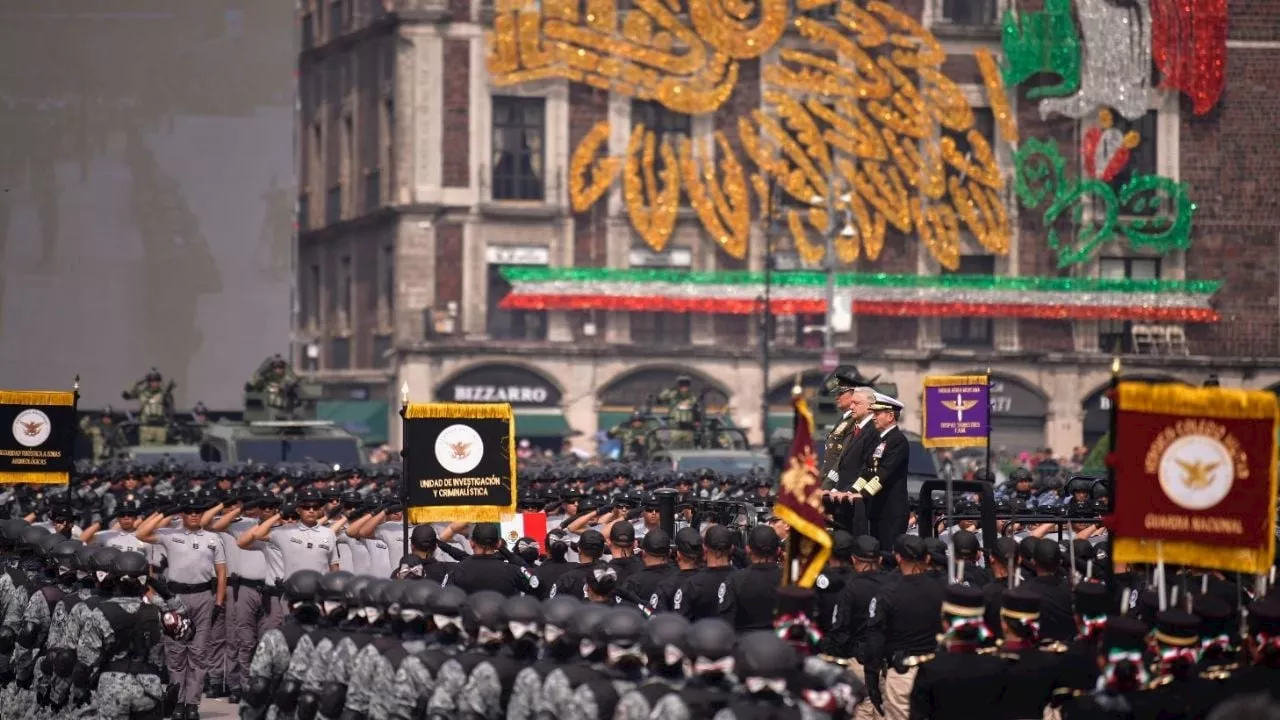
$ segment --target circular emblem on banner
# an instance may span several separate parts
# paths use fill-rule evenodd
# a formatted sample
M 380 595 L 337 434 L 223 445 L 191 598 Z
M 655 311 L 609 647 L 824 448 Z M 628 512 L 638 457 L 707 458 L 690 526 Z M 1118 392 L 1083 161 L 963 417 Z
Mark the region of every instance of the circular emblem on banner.
M 51 424 L 48 416 L 42 411 L 32 408 L 23 411 L 16 416 L 12 426 L 12 433 L 15 440 L 24 447 L 33 448 L 38 446 L 47 441 L 51 434 Z
M 484 451 L 483 442 L 479 434 L 471 427 L 461 424 L 455 424 L 445 428 L 438 436 L 435 445 L 435 455 L 440 465 L 446 470 L 455 474 L 463 474 L 474 470 L 481 461 Z
M 1206 435 L 1192 434 L 1183 436 L 1169 444 L 1160 457 L 1158 468 L 1158 476 L 1161 487 L 1169 499 L 1182 508 L 1189 510 L 1201 510 L 1213 507 L 1222 501 L 1231 490 L 1234 480 L 1233 460 L 1230 451 L 1220 440 Z

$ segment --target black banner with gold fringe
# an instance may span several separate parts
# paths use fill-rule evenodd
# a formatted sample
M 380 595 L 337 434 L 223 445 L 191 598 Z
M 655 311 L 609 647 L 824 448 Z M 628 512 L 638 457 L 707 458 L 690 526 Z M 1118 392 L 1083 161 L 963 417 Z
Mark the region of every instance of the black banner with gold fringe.
M 402 410 L 403 424 L 404 474 L 409 522 L 416 524 L 434 522 L 499 522 L 516 511 L 516 467 L 514 415 L 509 404 L 422 403 L 406 405 Z
M 17 391 L 1 390 L 0 395 L 0 484 L 68 484 L 74 465 L 74 448 L 77 435 L 76 407 L 77 391 Z

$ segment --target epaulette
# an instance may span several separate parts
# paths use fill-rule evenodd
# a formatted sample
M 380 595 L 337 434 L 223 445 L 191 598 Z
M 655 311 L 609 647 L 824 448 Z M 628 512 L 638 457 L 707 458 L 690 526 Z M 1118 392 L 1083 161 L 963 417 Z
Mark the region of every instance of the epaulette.
M 1173 676 L 1165 676 L 1161 676 L 1150 682 L 1144 687 L 1144 690 L 1155 690 L 1174 681 Z
M 1232 663 L 1227 665 L 1215 666 L 1202 672 L 1199 676 L 1203 679 L 1212 680 L 1225 680 L 1230 679 L 1232 675 L 1239 667 L 1239 663 Z
M 977 650 L 975 654 L 984 655 L 994 654 L 998 652 L 1000 648 L 995 646 L 991 646 L 989 647 L 984 647 Z
M 1059 641 L 1053 641 L 1041 645 L 1039 649 L 1045 652 L 1055 653 L 1060 654 L 1068 652 L 1069 646 Z

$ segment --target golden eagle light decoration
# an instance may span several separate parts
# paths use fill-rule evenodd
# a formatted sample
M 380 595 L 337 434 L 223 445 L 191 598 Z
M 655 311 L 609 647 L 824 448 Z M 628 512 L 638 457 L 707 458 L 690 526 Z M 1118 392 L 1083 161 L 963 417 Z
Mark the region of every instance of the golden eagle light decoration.
M 489 45 L 488 67 L 494 84 L 501 87 L 556 77 L 660 104 L 675 112 L 695 115 L 717 111 L 732 94 L 742 64 L 779 48 L 761 68 L 763 107 L 736 119 L 741 156 L 722 131 L 704 145 L 680 137 L 676 144 L 635 123 L 624 157 L 608 156 L 609 123 L 601 120 L 572 151 L 568 194 L 575 212 L 586 211 L 608 191 L 621 173 L 622 194 L 632 226 L 650 247 L 661 252 L 674 232 L 682 186 L 705 231 L 731 257 L 745 257 L 752 218 L 768 217 L 771 181 L 806 208 L 782 203 L 775 210 L 789 228 L 799 255 L 810 264 L 823 259 L 829 207 L 850 215 L 856 232 L 838 235 L 834 245 L 840 262 L 879 258 L 888 228 L 919 236 L 942 267 L 957 268 L 962 226 L 991 253 L 1006 254 L 1011 233 L 1002 197 L 1003 182 L 990 142 L 974 129 L 974 114 L 961 88 L 940 70 L 947 56 L 936 39 L 910 17 L 877 0 L 861 5 L 845 0 L 797 0 L 793 17 L 787 0 L 688 0 L 686 22 L 678 0 L 632 0 L 632 9 L 620 13 L 609 0 L 498 0 Z M 1016 129 L 996 60 L 987 52 L 977 58 L 993 112 L 1005 141 L 1016 141 Z M 788 27 L 809 41 L 809 49 L 790 49 L 779 43 Z M 820 9 L 833 14 L 827 21 L 808 14 Z M 961 152 L 955 138 L 966 138 L 969 152 Z

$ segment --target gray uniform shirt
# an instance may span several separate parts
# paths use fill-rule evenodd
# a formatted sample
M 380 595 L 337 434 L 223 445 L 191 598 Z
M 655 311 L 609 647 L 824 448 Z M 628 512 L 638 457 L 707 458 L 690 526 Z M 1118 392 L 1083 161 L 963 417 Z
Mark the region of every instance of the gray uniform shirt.
M 236 545 L 236 557 L 237 573 L 241 578 L 249 580 L 266 580 L 270 574 L 266 548 L 253 546 L 247 549 L 241 549 Z M 233 522 L 228 529 L 229 534 L 236 537 L 256 526 L 257 521 L 249 518 L 242 518 Z
M 398 567 L 403 555 L 405 524 L 400 521 L 384 521 L 375 531 L 375 537 L 387 545 L 387 552 L 390 568 Z
M 215 564 L 226 564 L 226 553 L 221 539 L 217 534 L 203 530 L 191 531 L 180 529 L 165 528 L 156 531 L 157 544 L 165 548 L 169 560 L 165 577 L 171 582 L 187 584 L 197 584 L 209 582 L 215 578 Z
M 329 572 L 330 565 L 337 563 L 337 540 L 332 530 L 319 525 L 308 527 L 300 523 L 290 526 L 273 528 L 264 543 L 280 550 L 283 565 L 282 578 L 288 578 L 298 571 L 310 569 L 323 574 Z

